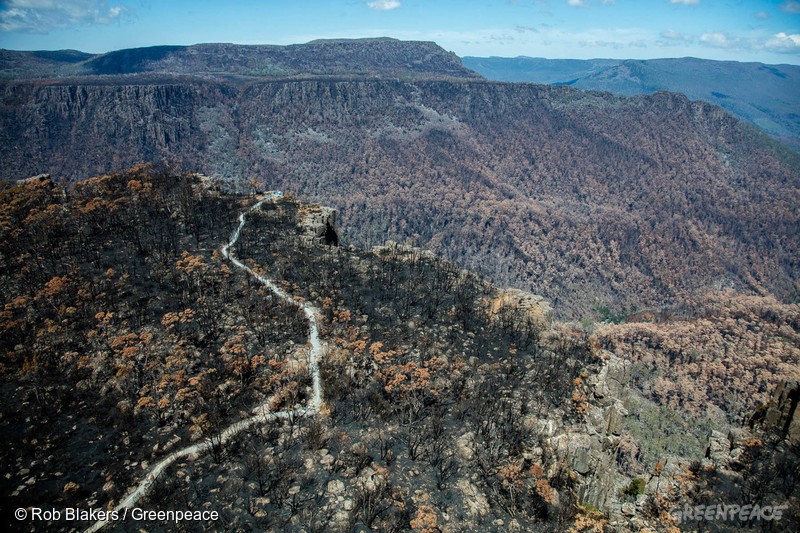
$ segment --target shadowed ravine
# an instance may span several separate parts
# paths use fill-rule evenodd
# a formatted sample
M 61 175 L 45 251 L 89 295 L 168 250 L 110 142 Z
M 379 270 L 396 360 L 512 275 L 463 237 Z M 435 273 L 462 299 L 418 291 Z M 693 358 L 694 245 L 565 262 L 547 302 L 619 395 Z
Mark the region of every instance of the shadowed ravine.
M 269 412 L 269 400 L 254 408 L 252 417 L 233 423 L 218 434 L 168 455 L 151 468 L 145 477 L 114 509 L 120 518 L 126 515 L 124 510 L 134 507 L 140 499 L 150 491 L 163 471 L 178 459 L 195 454 L 199 455 L 208 452 L 214 445 L 221 446 L 241 432 L 255 425 L 264 423 L 277 419 L 312 416 L 318 413 L 322 404 L 322 390 L 318 362 L 323 346 L 319 336 L 319 331 L 316 316 L 319 312 L 316 308 L 305 302 L 298 302 L 276 285 L 273 281 L 258 274 L 235 257 L 231 249 L 238 240 L 242 229 L 246 222 L 246 215 L 256 210 L 265 203 L 282 197 L 281 192 L 270 192 L 238 217 L 239 224 L 231 236 L 230 241 L 221 248 L 221 253 L 236 266 L 266 286 L 282 299 L 302 308 L 309 322 L 309 334 L 308 339 L 311 347 L 308 353 L 308 370 L 312 380 L 312 395 L 305 406 L 300 406 L 290 410 Z M 109 520 L 100 520 L 87 529 L 87 533 L 98 531 L 107 524 Z

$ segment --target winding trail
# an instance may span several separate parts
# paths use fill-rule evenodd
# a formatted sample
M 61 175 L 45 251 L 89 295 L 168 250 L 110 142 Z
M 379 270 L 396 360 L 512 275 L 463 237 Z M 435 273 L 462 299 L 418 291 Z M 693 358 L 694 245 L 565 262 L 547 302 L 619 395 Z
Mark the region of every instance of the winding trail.
M 235 257 L 231 249 L 238 240 L 246 221 L 246 216 L 261 207 L 264 203 L 277 200 L 283 196 L 280 192 L 274 190 L 238 216 L 239 225 L 233 233 L 228 243 L 221 247 L 221 253 L 236 266 L 270 289 L 280 298 L 295 305 L 300 306 L 309 322 L 309 333 L 308 340 L 311 346 L 308 355 L 308 370 L 312 380 L 312 395 L 305 406 L 300 406 L 290 410 L 269 412 L 269 400 L 253 409 L 255 414 L 251 417 L 231 424 L 218 434 L 211 438 L 172 453 L 153 466 L 144 478 L 113 510 L 122 518 L 125 509 L 131 509 L 150 491 L 163 471 L 177 460 L 195 454 L 199 455 L 209 451 L 214 443 L 220 446 L 225 444 L 238 434 L 251 427 L 278 419 L 288 419 L 292 417 L 308 417 L 318 413 L 323 401 L 323 397 L 318 363 L 323 347 L 316 318 L 320 311 L 306 302 L 298 302 L 269 279 L 258 274 Z M 98 520 L 85 533 L 90 533 L 101 530 L 110 520 Z

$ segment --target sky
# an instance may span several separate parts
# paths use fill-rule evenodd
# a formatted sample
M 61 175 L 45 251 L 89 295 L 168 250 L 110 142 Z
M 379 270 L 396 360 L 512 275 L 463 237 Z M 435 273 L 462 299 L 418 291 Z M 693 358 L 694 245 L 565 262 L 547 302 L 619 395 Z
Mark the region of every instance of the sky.
M 46 50 L 73 49 L 94 53 L 137 47 L 168 44 L 184 45 L 213 42 L 248 44 L 294 44 L 322 38 L 394 37 L 400 39 L 433 41 L 460 56 L 523 56 L 554 58 L 630 58 L 641 59 L 690 56 L 711 59 L 800 64 L 800 0 L 357 0 L 18 0 L 0 0 L 0 48 L 19 50 Z

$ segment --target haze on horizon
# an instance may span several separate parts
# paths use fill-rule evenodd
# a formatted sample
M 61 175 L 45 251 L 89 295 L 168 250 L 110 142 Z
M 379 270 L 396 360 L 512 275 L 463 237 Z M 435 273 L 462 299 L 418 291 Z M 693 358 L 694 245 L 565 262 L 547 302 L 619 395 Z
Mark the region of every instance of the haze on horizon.
M 800 64 L 800 0 L 732 1 L 717 0 L 480 0 L 425 2 L 421 0 L 273 0 L 269 1 L 235 0 L 225 3 L 206 0 L 155 2 L 143 0 L 0 0 L 0 48 L 23 50 L 74 49 L 92 53 L 153 45 L 222 42 L 242 44 L 295 44 L 321 38 L 353 38 L 386 36 L 400 39 L 433 41 L 460 56 L 521 56 L 586 59 L 600 57 L 641 59 L 690 56 L 710 59 Z

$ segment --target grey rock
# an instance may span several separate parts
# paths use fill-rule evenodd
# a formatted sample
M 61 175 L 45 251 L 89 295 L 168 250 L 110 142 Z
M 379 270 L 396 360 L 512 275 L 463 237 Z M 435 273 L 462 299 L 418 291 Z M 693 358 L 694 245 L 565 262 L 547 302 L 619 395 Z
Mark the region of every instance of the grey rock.
M 790 381 L 779 384 L 768 406 L 764 419 L 764 427 L 776 431 L 793 446 L 800 446 L 800 414 L 798 414 L 798 403 L 800 403 L 800 381 Z
M 711 460 L 714 464 L 721 465 L 727 465 L 731 459 L 730 455 L 731 447 L 731 443 L 726 435 L 717 431 L 712 431 L 706 453 L 706 457 Z
M 636 513 L 636 508 L 634 504 L 633 503 L 627 502 L 628 503 L 624 503 L 621 507 L 621 511 L 623 515 L 630 517 L 634 516 Z
M 329 245 L 334 244 L 338 245 L 338 235 L 336 227 L 338 214 L 336 210 L 332 208 L 323 206 L 311 205 L 305 213 L 301 222 L 301 227 L 303 228 L 307 242 L 314 244 Z
M 344 483 L 340 480 L 332 480 L 327 483 L 326 491 L 331 495 L 338 496 L 344 493 L 345 487 Z

